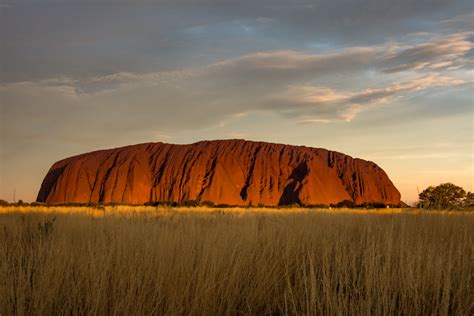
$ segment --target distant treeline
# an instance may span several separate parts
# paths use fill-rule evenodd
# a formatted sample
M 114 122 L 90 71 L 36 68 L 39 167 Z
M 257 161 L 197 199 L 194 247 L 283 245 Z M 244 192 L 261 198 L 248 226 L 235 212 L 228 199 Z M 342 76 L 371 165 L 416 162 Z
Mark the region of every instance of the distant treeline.
M 50 207 L 54 206 L 71 207 L 93 207 L 116 206 L 140 206 L 140 205 L 156 207 L 198 207 L 221 208 L 233 208 L 237 207 L 246 208 L 319 208 L 327 209 L 332 208 L 363 208 L 367 209 L 380 208 L 386 208 L 409 207 L 405 204 L 398 205 L 386 204 L 382 202 L 373 202 L 361 204 L 357 204 L 351 200 L 346 200 L 333 204 L 324 204 L 302 205 L 297 203 L 287 204 L 283 204 L 276 206 L 260 204 L 256 205 L 246 205 L 217 204 L 210 201 L 197 201 L 193 200 L 177 202 L 175 201 L 152 201 L 141 204 L 108 203 L 50 203 L 38 202 L 26 203 L 21 200 L 15 203 L 10 203 L 4 200 L 0 200 L 0 206 L 35 206 Z

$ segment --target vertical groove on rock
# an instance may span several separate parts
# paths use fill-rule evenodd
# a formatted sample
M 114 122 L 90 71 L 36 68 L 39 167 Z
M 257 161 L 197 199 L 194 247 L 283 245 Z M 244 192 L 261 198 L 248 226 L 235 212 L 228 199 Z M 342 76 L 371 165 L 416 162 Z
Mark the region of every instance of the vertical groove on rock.
M 249 170 L 246 177 L 244 184 L 244 185 L 241 190 L 240 195 L 243 201 L 246 201 L 248 196 L 248 192 L 247 191 L 250 185 L 250 183 L 254 173 L 255 164 L 258 156 L 258 154 L 261 148 L 260 146 L 257 146 L 253 153 L 253 155 L 251 159 Z
M 111 173 L 114 169 L 117 163 L 119 152 L 115 152 L 110 155 L 110 157 L 114 156 L 113 161 L 111 166 L 108 166 L 107 170 L 102 180 L 101 190 L 99 196 L 99 202 L 103 202 L 104 200 L 105 188 L 105 184 L 107 181 Z

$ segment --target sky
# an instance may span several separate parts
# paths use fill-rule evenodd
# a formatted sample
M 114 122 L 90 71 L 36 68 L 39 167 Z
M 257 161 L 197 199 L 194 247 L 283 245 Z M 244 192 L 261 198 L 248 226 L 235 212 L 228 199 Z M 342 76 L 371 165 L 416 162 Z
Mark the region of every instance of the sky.
M 15 190 L 17 199 L 34 202 L 44 176 L 55 161 L 84 152 L 146 142 L 191 143 L 202 140 L 235 138 L 325 148 L 375 162 L 385 170 L 402 195 L 402 200 L 410 203 L 416 201 L 418 192 L 430 185 L 452 182 L 470 191 L 474 191 L 474 115 L 473 111 L 474 19 L 473 2 L 468 0 L 274 0 L 270 1 L 238 0 L 1 0 L 0 8 L 0 199 L 12 201 Z

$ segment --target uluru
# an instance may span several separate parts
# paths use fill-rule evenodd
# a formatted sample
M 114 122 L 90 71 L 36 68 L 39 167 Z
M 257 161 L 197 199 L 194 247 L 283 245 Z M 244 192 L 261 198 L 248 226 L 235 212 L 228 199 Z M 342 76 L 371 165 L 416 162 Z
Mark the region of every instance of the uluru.
M 253 206 L 262 205 L 273 206 L 293 204 L 308 205 L 325 204 L 327 205 L 347 200 L 360 204 L 374 202 L 395 205 L 400 204 L 400 194 L 385 172 L 375 163 L 325 149 L 241 140 L 216 140 L 184 145 L 161 143 L 148 143 L 86 153 L 56 162 L 50 169 L 43 181 L 37 198 L 37 202 L 58 203 L 116 203 L 139 204 L 156 201 L 182 202 L 193 201 L 242 206 Z

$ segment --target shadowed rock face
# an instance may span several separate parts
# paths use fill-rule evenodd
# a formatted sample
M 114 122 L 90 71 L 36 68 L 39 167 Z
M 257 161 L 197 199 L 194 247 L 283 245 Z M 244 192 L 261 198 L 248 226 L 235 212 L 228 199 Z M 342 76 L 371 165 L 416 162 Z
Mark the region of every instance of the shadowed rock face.
M 187 145 L 177 145 L 161 143 L 150 143 L 88 153 L 65 159 L 54 164 L 43 181 L 37 200 L 41 202 L 57 203 L 72 202 L 80 203 L 95 202 L 105 202 L 141 204 L 150 201 L 208 201 L 218 204 L 243 205 L 278 205 L 296 203 L 304 205 L 336 203 L 345 200 L 352 200 L 359 204 L 367 202 L 382 202 L 388 204 L 400 204 L 400 194 L 383 170 L 374 163 L 323 149 L 239 140 L 224 140 L 220 141 L 205 141 Z

